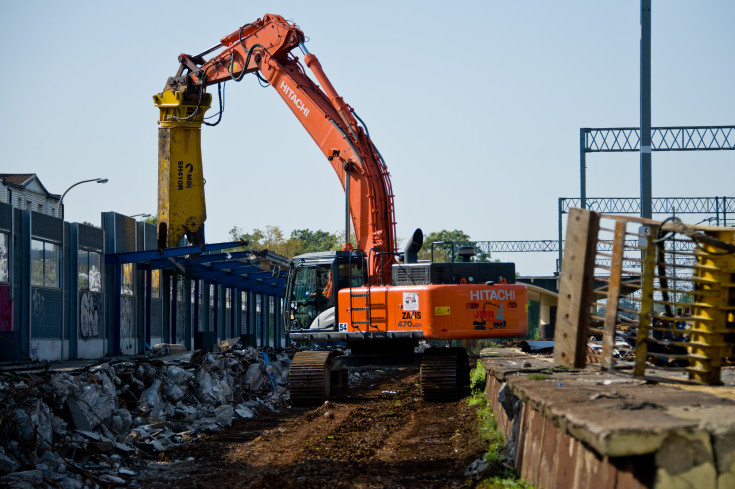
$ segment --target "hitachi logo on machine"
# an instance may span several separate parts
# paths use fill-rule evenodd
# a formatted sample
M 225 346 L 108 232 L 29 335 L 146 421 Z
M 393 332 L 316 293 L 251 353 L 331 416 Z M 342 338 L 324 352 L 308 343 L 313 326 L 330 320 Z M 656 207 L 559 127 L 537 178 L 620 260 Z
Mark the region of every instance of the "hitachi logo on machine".
M 515 300 L 515 290 L 500 290 L 484 290 L 470 291 L 470 300 L 475 301 L 489 301 L 493 300 L 504 301 L 510 301 Z
M 280 88 L 293 103 L 304 115 L 306 117 L 308 116 L 309 110 L 304 104 L 302 100 L 296 96 L 295 92 L 284 82 L 286 81 L 281 81 Z

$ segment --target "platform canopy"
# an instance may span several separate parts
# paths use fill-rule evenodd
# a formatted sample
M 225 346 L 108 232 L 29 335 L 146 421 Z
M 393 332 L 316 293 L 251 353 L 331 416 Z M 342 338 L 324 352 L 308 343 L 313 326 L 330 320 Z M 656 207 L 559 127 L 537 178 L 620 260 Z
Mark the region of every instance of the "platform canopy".
M 105 264 L 118 265 L 135 263 L 138 270 L 168 270 L 179 273 L 192 280 L 203 280 L 207 283 L 220 285 L 269 295 L 284 296 L 287 276 L 288 259 L 282 256 L 267 250 L 245 250 L 242 243 L 238 241 L 221 243 L 143 251 L 109 254 L 105 255 Z

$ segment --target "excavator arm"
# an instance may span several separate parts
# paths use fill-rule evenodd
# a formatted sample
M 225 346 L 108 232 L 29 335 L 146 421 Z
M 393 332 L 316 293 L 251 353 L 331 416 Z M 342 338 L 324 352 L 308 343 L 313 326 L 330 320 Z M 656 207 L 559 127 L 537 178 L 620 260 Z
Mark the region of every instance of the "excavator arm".
M 211 94 L 206 92 L 206 87 L 232 80 L 239 81 L 248 73 L 254 73 L 273 87 L 320 148 L 334 170 L 347 194 L 349 212 L 359 248 L 378 258 L 371 260 L 371 276 L 374 283 L 389 283 L 396 245 L 393 193 L 388 172 L 364 125 L 332 86 L 316 57 L 303 47 L 304 35 L 299 28 L 277 15 L 267 14 L 264 18 L 244 26 L 221 40 L 220 44 L 198 55 L 179 55 L 180 67 L 176 76 L 169 79 L 163 92 L 154 96 L 154 102 L 159 108 L 159 247 L 175 246 L 185 233 L 195 243 L 204 242 L 203 225 L 206 218 L 201 153 L 201 126 L 204 121 L 204 114 L 211 104 Z M 301 62 L 291 51 L 299 46 L 306 52 L 304 61 L 316 79 L 316 83 L 307 75 Z M 349 242 L 349 220 L 345 240 Z M 208 60 L 203 57 L 216 52 Z

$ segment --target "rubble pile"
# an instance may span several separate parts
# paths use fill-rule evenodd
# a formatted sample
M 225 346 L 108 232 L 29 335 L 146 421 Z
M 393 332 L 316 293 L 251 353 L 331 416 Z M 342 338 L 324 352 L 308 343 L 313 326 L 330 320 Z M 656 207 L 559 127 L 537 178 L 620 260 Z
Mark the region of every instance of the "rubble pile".
M 126 360 L 113 360 L 67 373 L 44 368 L 0 369 L 0 486 L 23 488 L 61 487 L 75 489 L 123 485 L 135 474 L 135 461 L 142 455 L 155 456 L 169 447 L 197 439 L 207 432 L 230 426 L 236 417 L 251 418 L 264 409 L 277 411 L 286 407 L 288 399 L 288 374 L 291 354 L 280 350 L 245 348 L 235 344 L 225 352 L 194 352 L 164 359 L 149 357 Z

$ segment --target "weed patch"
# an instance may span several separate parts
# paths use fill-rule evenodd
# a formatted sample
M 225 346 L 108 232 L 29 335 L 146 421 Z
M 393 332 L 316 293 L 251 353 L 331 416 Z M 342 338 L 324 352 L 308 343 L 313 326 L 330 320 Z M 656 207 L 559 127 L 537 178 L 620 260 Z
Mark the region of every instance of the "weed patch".
M 514 470 L 503 463 L 503 451 L 505 444 L 502 436 L 497 427 L 497 423 L 485 396 L 485 380 L 486 372 L 479 359 L 476 366 L 470 373 L 470 381 L 472 389 L 472 394 L 467 401 L 470 406 L 476 407 L 479 433 L 481 437 L 489 446 L 483 457 L 488 466 L 488 476 L 479 481 L 476 487 L 482 489 L 499 489 L 510 488 L 533 489 L 533 486 L 518 478 Z

